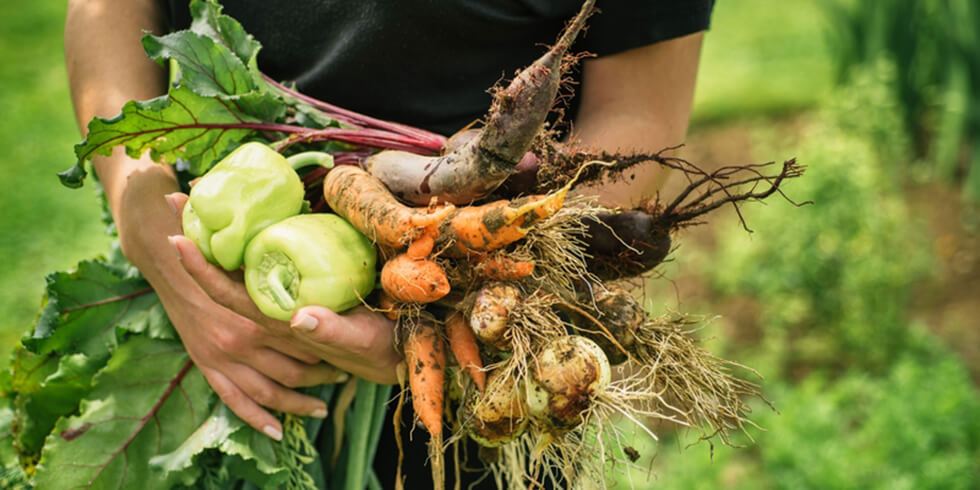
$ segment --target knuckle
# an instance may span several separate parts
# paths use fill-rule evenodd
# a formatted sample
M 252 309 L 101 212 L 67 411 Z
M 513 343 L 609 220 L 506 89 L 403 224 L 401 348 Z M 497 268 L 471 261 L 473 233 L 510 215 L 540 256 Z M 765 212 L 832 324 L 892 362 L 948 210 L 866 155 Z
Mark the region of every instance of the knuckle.
M 367 355 L 374 351 L 374 348 L 378 340 L 378 333 L 373 331 L 369 331 L 361 335 L 356 336 L 354 341 L 350 347 L 352 353 L 362 356 Z
M 253 389 L 252 393 L 248 394 L 253 400 L 261 406 L 270 407 L 276 402 L 277 398 L 273 392 L 269 387 L 261 386 Z
M 305 352 L 297 352 L 295 358 L 302 363 L 310 365 L 314 365 L 320 362 L 321 360 L 319 357 L 313 354 Z
M 281 375 L 280 383 L 289 388 L 296 388 L 304 386 L 305 379 L 306 377 L 300 369 L 291 368 L 284 371 Z
M 214 335 L 214 343 L 218 349 L 226 353 L 235 354 L 241 354 L 245 349 L 245 343 L 242 339 L 242 334 L 232 329 L 222 329 Z
M 215 386 L 214 389 L 218 396 L 224 403 L 230 407 L 237 407 L 243 400 L 243 393 L 227 386 L 222 385 L 220 386 Z
M 258 338 L 266 333 L 258 324 L 250 321 L 243 321 L 235 329 L 237 335 L 246 338 Z

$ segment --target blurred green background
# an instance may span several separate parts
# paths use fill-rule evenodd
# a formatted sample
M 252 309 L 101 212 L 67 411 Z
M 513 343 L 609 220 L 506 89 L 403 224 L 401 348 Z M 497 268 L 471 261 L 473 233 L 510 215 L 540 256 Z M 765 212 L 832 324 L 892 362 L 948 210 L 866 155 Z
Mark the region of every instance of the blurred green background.
M 742 208 L 752 233 L 743 230 L 731 209 L 709 215 L 709 224 L 681 232 L 673 259 L 647 286 L 649 308 L 720 316 L 703 331 L 711 351 L 758 369 L 766 378 L 758 381 L 780 412 L 758 405 L 753 417 L 766 431 L 750 430 L 739 449 L 693 442 L 686 430 L 669 429 L 658 443 L 640 438 L 633 442 L 643 455 L 634 471 L 612 470 L 610 483 L 631 480 L 638 488 L 980 488 L 980 154 L 980 6 L 973 0 L 893 0 L 886 2 L 831 0 L 721 0 L 706 38 L 686 156 L 703 167 L 797 158 L 809 167 L 806 175 L 785 188 L 793 200 L 815 202 L 800 208 L 776 199 Z M 0 3 L 0 106 L 6 111 L 0 122 L 0 180 L 6 189 L 0 196 L 0 355 L 6 356 L 41 307 L 45 274 L 109 250 L 92 184 L 75 191 L 60 187 L 55 174 L 73 162 L 72 146 L 78 139 L 66 85 L 62 54 L 63 2 Z

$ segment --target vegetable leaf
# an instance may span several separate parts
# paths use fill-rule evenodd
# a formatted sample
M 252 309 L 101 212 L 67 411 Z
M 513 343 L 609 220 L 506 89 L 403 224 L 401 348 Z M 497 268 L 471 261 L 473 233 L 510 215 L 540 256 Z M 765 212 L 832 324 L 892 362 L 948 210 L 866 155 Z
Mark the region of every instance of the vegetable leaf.
M 129 157 L 138 158 L 147 150 L 156 161 L 175 165 L 180 158 L 190 163 L 190 172 L 199 175 L 256 130 L 257 119 L 247 114 L 245 109 L 269 105 L 270 94 L 251 94 L 220 99 L 199 96 L 186 87 L 172 88 L 168 95 L 145 101 L 130 101 L 124 106 L 121 114 L 111 119 L 95 118 L 88 125 L 89 132 L 87 138 L 75 146 L 77 161 L 74 167 L 59 174 L 63 184 L 70 187 L 79 187 L 85 177 L 84 162 L 97 154 L 110 155 L 115 146 L 123 145 Z
M 94 359 L 82 354 L 67 355 L 59 357 L 54 353 L 43 356 L 37 356 L 20 347 L 14 357 L 12 386 L 18 393 L 16 400 L 16 424 L 12 427 L 17 447 L 23 455 L 37 455 L 40 451 L 45 439 L 59 418 L 77 410 L 79 401 L 90 392 L 94 374 L 105 365 L 105 359 Z
M 195 0 L 190 3 L 190 8 L 193 20 L 191 27 L 191 31 L 219 40 L 231 50 L 237 58 L 247 65 L 250 70 L 255 70 L 256 79 L 262 79 L 257 70 L 256 58 L 261 46 L 251 35 L 247 33 L 238 21 L 231 17 L 221 13 L 222 7 L 216 0 L 201 1 Z
M 6 397 L 0 397 L 0 488 L 15 490 L 31 488 L 28 484 L 29 478 L 20 465 L 14 446 L 14 438 L 11 428 L 14 421 L 14 412 L 11 400 Z
M 163 36 L 149 35 L 143 38 L 143 46 L 149 57 L 162 63 L 169 58 L 177 61 L 180 68 L 179 82 L 200 96 L 226 96 L 247 94 L 265 88 L 265 83 L 258 70 L 256 60 L 260 45 L 251 35 L 247 34 L 239 23 L 230 17 L 221 14 L 222 7 L 215 2 L 195 2 L 189 6 L 194 20 L 190 30 L 177 31 Z
M 177 60 L 180 67 L 179 83 L 201 96 L 237 95 L 250 93 L 257 88 L 252 75 L 241 61 L 225 46 L 216 42 L 211 38 L 191 31 L 178 31 L 164 36 L 155 36 L 149 35 L 143 38 L 144 49 L 151 58 L 160 61 L 170 58 Z
M 121 488 L 162 489 L 171 487 L 176 483 L 173 475 L 154 470 L 148 464 L 153 456 L 172 451 L 196 429 L 207 416 L 212 393 L 203 376 L 193 366 L 179 342 L 135 336 L 118 348 L 104 370 L 97 375 L 90 396 L 81 402 L 79 415 L 60 420 L 46 442 L 45 449 L 35 475 L 36 488 Z
M 248 426 L 223 404 L 217 404 L 209 418 L 186 440 L 172 452 L 154 457 L 150 462 L 151 466 L 172 474 L 184 484 L 190 486 L 199 480 L 205 467 L 199 461 L 205 453 L 219 451 L 226 455 L 227 463 L 234 469 L 228 473 L 245 478 L 254 484 L 265 488 L 274 487 L 282 483 L 286 476 L 286 469 L 277 465 L 274 443 L 268 438 Z
M 152 310 L 159 307 L 159 300 L 148 284 L 142 278 L 126 276 L 125 272 L 97 259 L 80 262 L 75 271 L 51 273 L 47 278 L 47 301 L 35 328 L 21 340 L 24 347 L 38 355 L 82 353 L 92 358 L 105 359 L 118 340 L 116 326 L 138 332 L 145 330 L 153 336 L 164 338 L 175 338 L 171 325 Z

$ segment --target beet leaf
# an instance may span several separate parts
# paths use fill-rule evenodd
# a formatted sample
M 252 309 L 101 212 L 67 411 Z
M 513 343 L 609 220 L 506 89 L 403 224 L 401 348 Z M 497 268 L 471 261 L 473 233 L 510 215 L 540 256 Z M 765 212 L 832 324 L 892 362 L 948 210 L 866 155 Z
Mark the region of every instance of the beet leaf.
M 117 328 L 132 332 L 144 332 L 155 338 L 170 339 L 176 338 L 175 331 L 164 313 L 156 295 L 143 278 L 128 276 L 126 271 L 99 260 L 85 260 L 73 271 L 52 273 L 47 278 L 47 300 L 36 327 L 21 340 L 25 348 L 38 355 L 81 353 L 94 358 L 106 358 L 118 340 Z
M 81 402 L 78 415 L 60 419 L 46 442 L 43 456 L 37 467 L 34 484 L 39 488 L 140 488 L 145 489 L 170 488 L 176 483 L 174 475 L 155 470 L 148 465 L 151 457 L 173 451 L 207 418 L 213 396 L 203 376 L 190 362 L 179 341 L 151 339 L 145 336 L 134 336 L 118 348 L 107 365 L 95 378 L 91 393 Z
M 172 452 L 153 457 L 150 461 L 151 466 L 172 475 L 185 485 L 192 486 L 205 478 L 222 482 L 229 482 L 239 478 L 243 478 L 263 488 L 275 487 L 283 482 L 287 475 L 286 469 L 277 464 L 275 448 L 273 441 L 249 427 L 223 404 L 217 404 L 210 415 L 197 430 Z M 223 466 L 216 469 L 211 465 L 201 463 L 219 451 L 226 455 L 222 461 Z

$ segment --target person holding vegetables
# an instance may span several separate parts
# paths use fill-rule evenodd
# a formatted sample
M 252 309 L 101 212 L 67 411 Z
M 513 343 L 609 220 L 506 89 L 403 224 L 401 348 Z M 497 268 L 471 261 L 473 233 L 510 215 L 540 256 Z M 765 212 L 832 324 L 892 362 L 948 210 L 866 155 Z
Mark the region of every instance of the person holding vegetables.
M 449 135 L 483 116 L 490 101 L 487 89 L 539 55 L 581 5 L 577 0 L 398 2 L 293 1 L 286 5 L 252 1 L 227 0 L 224 12 L 239 20 L 263 45 L 258 66 L 275 80 L 294 80 L 301 91 L 349 109 Z M 282 438 L 282 426 L 269 410 L 319 417 L 327 416 L 324 401 L 296 392 L 295 388 L 338 382 L 351 375 L 379 383 L 394 383 L 401 356 L 394 349 L 392 321 L 361 306 L 340 315 L 322 306 L 304 307 L 288 322 L 265 317 L 250 299 L 239 274 L 211 265 L 192 242 L 181 234 L 181 216 L 187 200 L 171 167 L 154 163 L 148 155 L 132 160 L 119 147 L 111 156 L 92 159 L 105 190 L 124 253 L 154 287 L 190 356 L 224 403 L 248 424 L 275 439 Z M 614 151 L 652 152 L 683 142 L 690 114 L 703 30 L 707 28 L 713 1 L 600 0 L 585 35 L 572 49 L 596 54 L 582 60 L 574 96 L 565 108 L 570 135 L 587 146 Z M 166 93 L 167 73 L 145 56 L 139 39 L 148 31 L 158 34 L 188 25 L 186 2 L 154 0 L 70 0 L 68 5 L 65 33 L 66 63 L 76 118 L 82 131 L 93 116 L 112 117 L 128 100 L 144 100 Z M 626 205 L 656 193 L 667 176 L 655 166 L 646 166 L 631 181 L 592 189 L 606 203 Z

